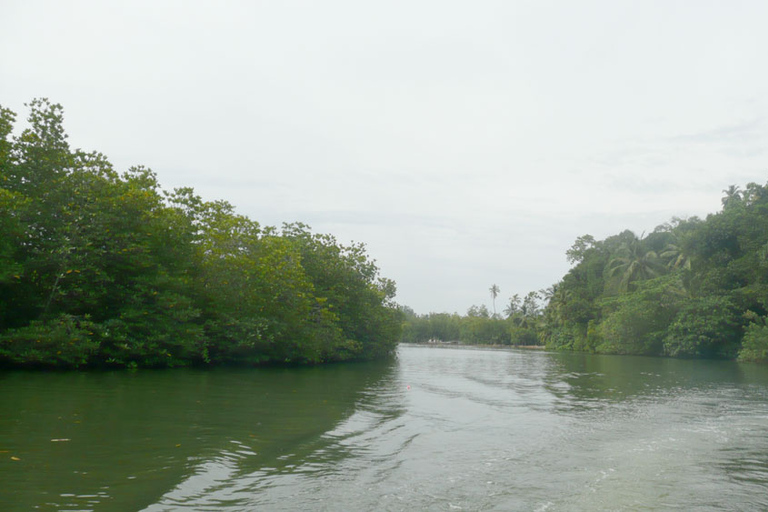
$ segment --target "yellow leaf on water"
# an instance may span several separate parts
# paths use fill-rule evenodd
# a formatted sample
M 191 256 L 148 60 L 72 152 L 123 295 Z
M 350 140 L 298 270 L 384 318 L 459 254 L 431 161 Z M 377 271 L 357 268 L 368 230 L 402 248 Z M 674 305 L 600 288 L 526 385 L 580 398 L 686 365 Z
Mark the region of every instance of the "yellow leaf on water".
M 17 457 L 13 456 L 11 456 L 11 460 L 16 461 L 20 461 L 21 459 Z

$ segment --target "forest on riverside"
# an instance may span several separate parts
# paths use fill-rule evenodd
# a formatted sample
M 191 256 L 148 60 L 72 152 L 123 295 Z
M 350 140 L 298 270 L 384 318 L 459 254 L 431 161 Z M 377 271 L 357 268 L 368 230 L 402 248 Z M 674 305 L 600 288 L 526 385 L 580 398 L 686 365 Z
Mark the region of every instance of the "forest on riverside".
M 85 367 L 159 367 L 232 363 L 312 363 L 379 358 L 393 353 L 401 332 L 402 314 L 393 301 L 396 283 L 383 277 L 362 244 L 342 245 L 331 235 L 315 234 L 304 224 L 286 224 L 280 229 L 264 227 L 240 214 L 226 201 L 205 201 L 189 187 L 164 192 L 152 170 L 138 166 L 119 174 L 103 154 L 70 149 L 63 126 L 63 108 L 44 99 L 31 101 L 27 128 L 14 137 L 15 113 L 0 106 L 0 366 Z
M 722 210 L 705 218 L 673 219 L 646 236 L 639 236 L 628 230 L 602 240 L 587 235 L 579 237 L 565 255 L 573 267 L 558 283 L 546 289 L 511 298 L 498 315 L 495 311 L 495 302 L 500 290 L 495 284 L 490 290 L 494 313 L 485 306 L 473 306 L 465 315 L 438 313 L 418 315 L 408 310 L 402 338 L 405 342 L 454 341 L 470 344 L 521 345 L 540 345 L 550 349 L 600 353 L 666 356 L 685 358 L 718 358 L 768 362 L 768 187 L 749 182 L 743 190 L 734 184 L 724 191 Z

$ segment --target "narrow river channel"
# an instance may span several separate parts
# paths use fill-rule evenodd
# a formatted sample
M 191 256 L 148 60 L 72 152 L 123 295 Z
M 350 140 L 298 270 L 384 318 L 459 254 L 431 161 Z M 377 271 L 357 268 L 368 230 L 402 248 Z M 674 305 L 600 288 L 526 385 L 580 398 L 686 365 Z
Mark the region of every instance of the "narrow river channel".
M 768 366 L 731 363 L 487 349 L 400 346 L 396 361 L 293 369 L 237 369 L 54 373 L 0 372 L 0 511 L 249 511 L 253 510 L 398 511 L 519 510 L 523 511 L 768 510 Z

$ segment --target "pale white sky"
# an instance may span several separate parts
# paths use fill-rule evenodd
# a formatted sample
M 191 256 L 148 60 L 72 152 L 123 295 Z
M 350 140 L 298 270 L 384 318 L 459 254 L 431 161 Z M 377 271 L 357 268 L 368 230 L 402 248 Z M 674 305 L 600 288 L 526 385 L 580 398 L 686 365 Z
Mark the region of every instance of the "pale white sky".
M 299 220 L 342 241 L 363 241 L 384 274 L 398 283 L 398 301 L 420 312 L 465 312 L 472 304 L 490 304 L 489 286 L 500 285 L 499 310 L 510 295 L 551 286 L 568 270 L 565 253 L 577 236 L 589 233 L 600 239 L 630 228 L 640 234 L 676 216 L 704 215 L 718 211 L 724 187 L 768 180 L 768 29 L 768 1 L 751 1 L 490 1 L 420 0 L 230 1 L 81 1 L 3 0 L 0 18 L 0 104 L 26 117 L 24 103 L 41 96 L 63 105 L 71 146 L 105 153 L 120 171 L 139 163 L 155 169 L 164 187 L 191 186 L 206 199 L 224 199 L 264 226 Z

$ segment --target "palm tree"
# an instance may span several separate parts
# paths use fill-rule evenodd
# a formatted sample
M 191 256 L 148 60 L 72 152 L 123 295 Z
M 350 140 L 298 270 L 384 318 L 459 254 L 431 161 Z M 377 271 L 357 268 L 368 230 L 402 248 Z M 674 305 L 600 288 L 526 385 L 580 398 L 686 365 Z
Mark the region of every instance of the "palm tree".
M 491 288 L 489 290 L 491 294 L 493 303 L 493 316 L 496 317 L 496 314 L 495 301 L 497 297 L 500 292 L 500 288 L 495 284 L 493 284 Z
M 568 289 L 560 283 L 553 285 L 555 289 L 546 307 L 545 314 L 550 317 L 555 324 L 559 324 L 563 321 L 564 312 L 574 296 L 572 290 Z
M 555 297 L 559 287 L 559 283 L 556 283 L 547 288 L 542 289 L 538 292 L 541 299 L 545 302 L 545 306 L 549 304 L 551 300 Z
M 744 195 L 739 189 L 739 187 L 735 185 L 731 185 L 726 189 L 722 191 L 725 195 L 721 201 L 724 209 L 728 208 L 742 202 Z
M 624 242 L 607 265 L 607 274 L 611 279 L 610 284 L 619 292 L 630 291 L 634 282 L 653 278 L 662 275 L 666 269 L 658 255 L 655 251 L 645 249 L 641 240 L 636 237 L 632 241 Z
M 520 310 L 521 300 L 518 294 L 516 294 L 510 298 L 508 304 L 503 311 L 507 318 L 510 318 L 516 314 Z
M 664 251 L 659 255 L 663 260 L 667 261 L 667 266 L 671 269 L 691 269 L 691 261 L 689 256 L 676 244 L 668 244 L 664 249 Z

